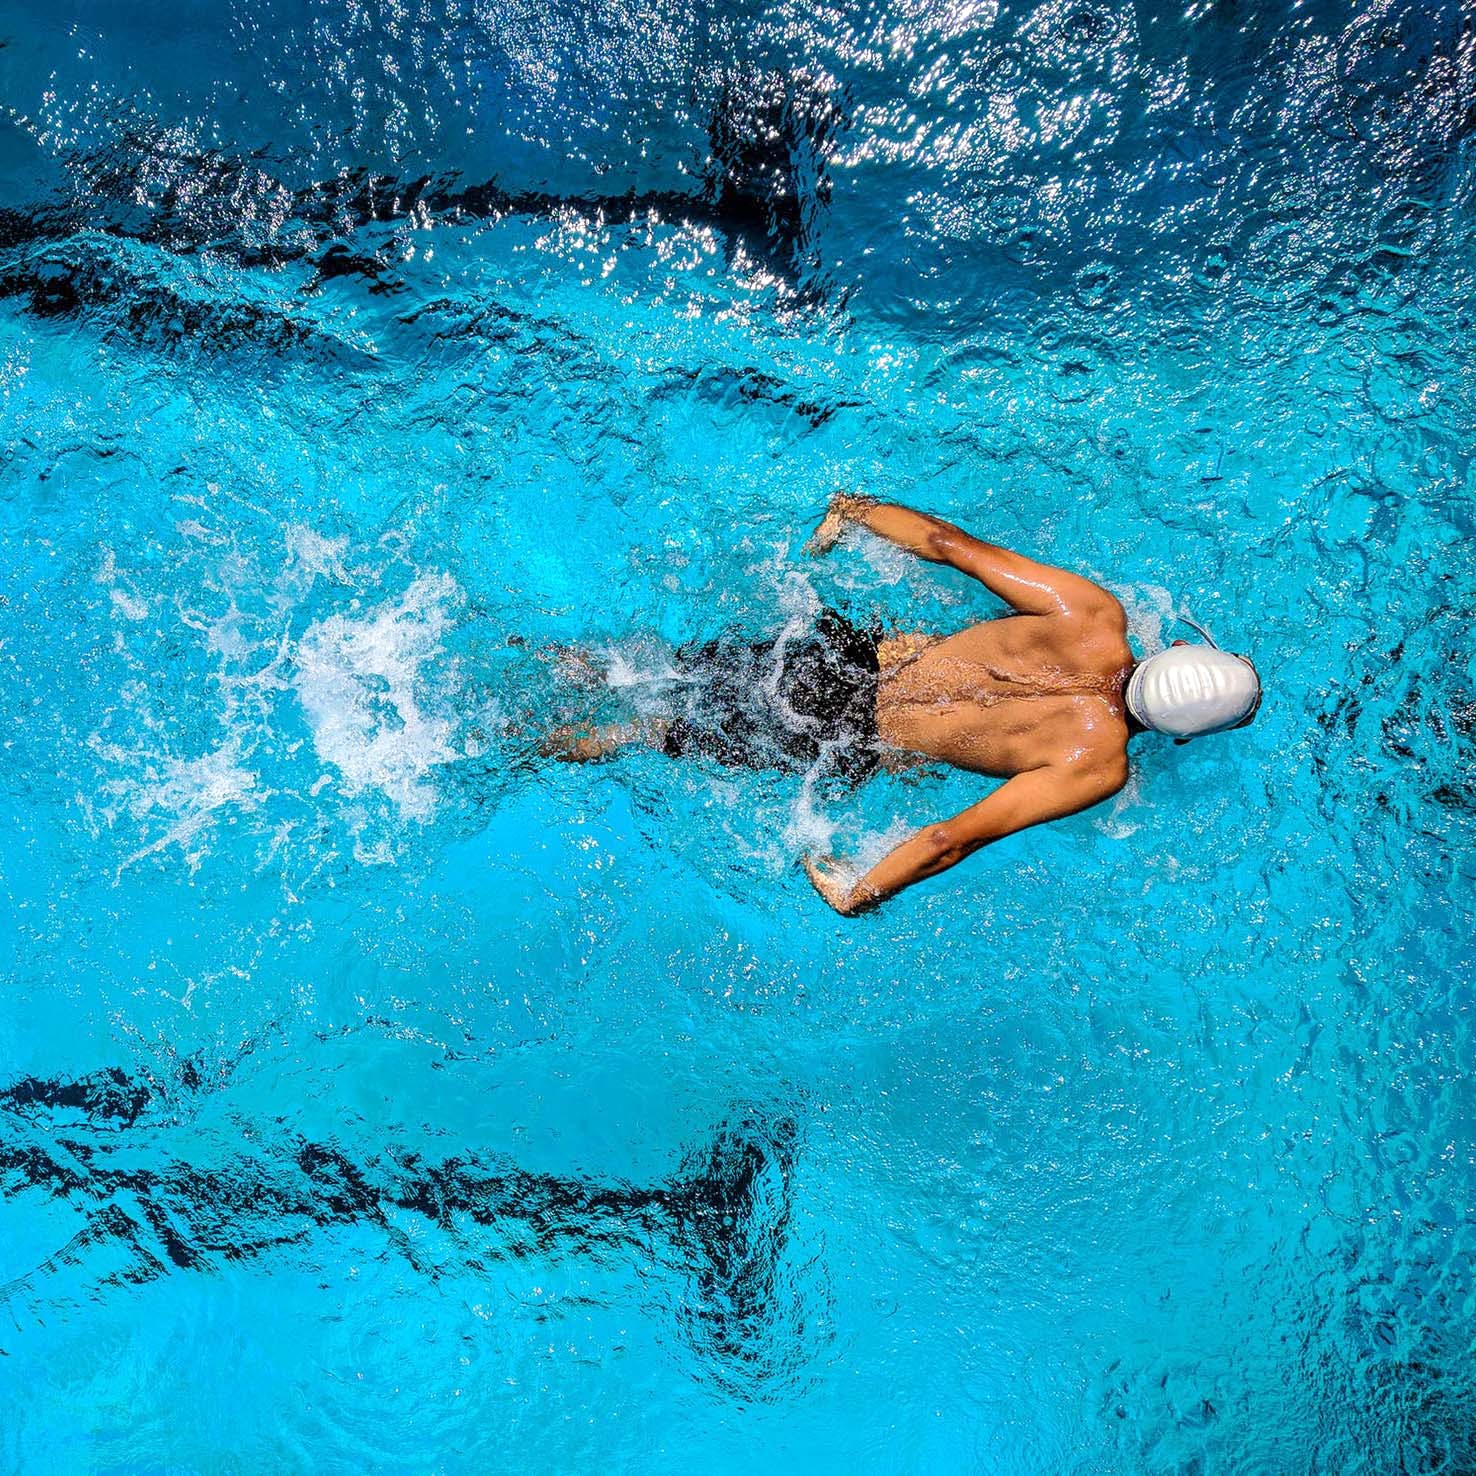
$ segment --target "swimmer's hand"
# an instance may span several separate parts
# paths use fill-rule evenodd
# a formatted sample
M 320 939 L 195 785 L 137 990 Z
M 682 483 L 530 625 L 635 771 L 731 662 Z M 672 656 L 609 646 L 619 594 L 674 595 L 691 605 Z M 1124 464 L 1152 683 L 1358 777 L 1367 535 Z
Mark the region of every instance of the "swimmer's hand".
M 804 552 L 812 557 L 820 557 L 830 552 L 843 534 L 848 523 L 854 519 L 860 510 L 874 504 L 871 499 L 837 490 L 832 496 L 826 513 L 818 527 L 805 546 Z
M 864 910 L 876 900 L 871 892 L 858 884 L 847 868 L 833 856 L 819 857 L 804 855 L 801 860 L 810 881 L 822 898 L 840 915 L 850 917 Z

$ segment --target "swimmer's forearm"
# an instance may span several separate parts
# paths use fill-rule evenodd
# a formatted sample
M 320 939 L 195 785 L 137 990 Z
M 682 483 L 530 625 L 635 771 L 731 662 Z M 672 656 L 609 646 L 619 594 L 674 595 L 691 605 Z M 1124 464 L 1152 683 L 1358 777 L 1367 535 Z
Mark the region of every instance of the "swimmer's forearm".
M 845 916 L 853 916 L 874 909 L 909 886 L 949 869 L 977 849 L 979 845 L 960 843 L 941 826 L 932 826 L 903 842 L 863 875 L 844 887 L 822 892 L 835 910 Z
M 847 497 L 841 509 L 846 521 L 866 528 L 874 534 L 918 557 L 936 562 L 948 562 L 941 547 L 950 535 L 961 536 L 961 530 L 939 518 L 896 504 L 873 502 L 865 498 Z
M 854 888 L 858 910 L 865 910 L 878 905 L 911 885 L 938 875 L 961 862 L 979 846 L 956 843 L 941 827 L 929 827 L 898 846 L 857 881 Z
M 1013 776 L 983 800 L 951 818 L 928 826 L 895 848 L 859 879 L 843 883 L 834 863 L 818 877 L 811 868 L 811 879 L 835 910 L 849 916 L 873 908 L 910 885 L 946 871 L 985 846 L 1030 827 L 1082 811 L 1117 793 L 1127 781 L 1126 752 L 1107 752 L 1066 765 L 1050 765 Z
M 825 522 L 837 530 L 853 522 L 924 560 L 946 565 L 979 582 L 1022 614 L 1041 615 L 1091 614 L 1094 618 L 1116 622 L 1123 619 L 1121 606 L 1109 592 L 1084 577 L 1045 564 L 976 537 L 943 519 L 894 504 L 876 503 L 838 493 Z
M 966 550 L 986 547 L 955 526 L 939 518 L 896 504 L 878 502 L 868 497 L 837 491 L 832 497 L 822 522 L 806 545 L 806 551 L 813 556 L 823 555 L 832 549 L 848 526 L 858 526 L 922 559 L 961 568 Z

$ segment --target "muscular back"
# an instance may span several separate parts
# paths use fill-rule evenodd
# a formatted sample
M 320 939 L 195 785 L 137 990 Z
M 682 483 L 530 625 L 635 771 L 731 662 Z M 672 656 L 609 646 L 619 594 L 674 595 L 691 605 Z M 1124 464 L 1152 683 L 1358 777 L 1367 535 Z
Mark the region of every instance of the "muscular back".
M 831 905 L 847 915 L 876 905 L 905 887 L 946 870 L 985 845 L 1026 828 L 1084 810 L 1116 793 L 1126 781 L 1128 728 L 1122 689 L 1133 666 L 1122 608 L 1110 594 L 1088 579 L 972 537 L 947 521 L 907 508 L 837 494 L 808 547 L 813 554 L 827 553 L 847 526 L 858 525 L 916 555 L 976 579 L 1017 613 L 938 639 L 912 637 L 882 644 L 876 711 L 878 733 L 885 743 L 977 772 L 1006 776 L 1006 781 L 972 806 L 909 837 L 858 878 L 844 878 L 831 860 L 805 858 L 811 881 Z
M 1099 600 L 1084 601 L 1080 612 L 1008 616 L 975 625 L 948 637 L 884 642 L 879 653 L 882 665 L 876 712 L 879 736 L 890 745 L 977 772 L 1007 776 L 1053 764 L 1110 761 L 1124 755 L 1128 734 L 1121 690 L 1132 665 L 1121 607 L 1103 590 Z

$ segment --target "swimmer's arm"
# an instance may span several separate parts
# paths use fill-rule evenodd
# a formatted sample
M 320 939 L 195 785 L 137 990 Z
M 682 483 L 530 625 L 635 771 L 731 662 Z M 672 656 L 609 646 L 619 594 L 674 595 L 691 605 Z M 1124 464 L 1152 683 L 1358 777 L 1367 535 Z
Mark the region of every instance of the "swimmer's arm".
M 849 882 L 833 859 L 804 858 L 804 865 L 815 888 L 836 911 L 848 917 L 873 908 L 913 884 L 946 871 L 986 845 L 1021 830 L 1084 810 L 1118 792 L 1127 779 L 1126 757 L 1093 764 L 1051 765 L 1014 776 L 979 803 L 946 821 L 929 826 L 898 846 L 860 878 Z
M 855 524 L 925 560 L 947 565 L 983 583 L 989 590 L 1021 613 L 1043 615 L 1091 614 L 1118 603 L 1105 589 L 1080 576 L 1030 559 L 1022 555 L 973 537 L 946 520 L 895 504 L 878 503 L 862 497 L 837 492 L 807 549 L 819 555 L 833 547 L 847 524 Z

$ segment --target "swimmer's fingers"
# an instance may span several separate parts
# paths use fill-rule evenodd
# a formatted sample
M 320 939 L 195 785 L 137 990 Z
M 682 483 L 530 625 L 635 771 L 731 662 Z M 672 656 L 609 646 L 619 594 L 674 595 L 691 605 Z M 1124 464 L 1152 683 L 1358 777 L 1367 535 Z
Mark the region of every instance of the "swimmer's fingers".
M 843 874 L 840 862 L 833 856 L 817 857 L 805 854 L 801 860 L 807 875 L 814 888 L 829 905 L 837 911 L 846 914 L 849 908 L 851 886 Z
M 841 538 L 848 522 L 852 520 L 858 510 L 872 504 L 872 499 L 848 493 L 838 488 L 832 495 L 826 512 L 815 532 L 805 546 L 805 552 L 812 557 L 821 556 L 829 552 Z
M 820 557 L 830 552 L 839 540 L 844 530 L 844 516 L 832 510 L 827 512 L 814 533 L 804 546 L 804 552 L 811 557 Z

